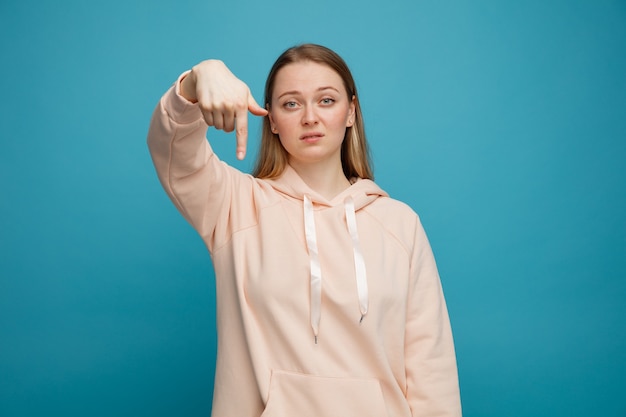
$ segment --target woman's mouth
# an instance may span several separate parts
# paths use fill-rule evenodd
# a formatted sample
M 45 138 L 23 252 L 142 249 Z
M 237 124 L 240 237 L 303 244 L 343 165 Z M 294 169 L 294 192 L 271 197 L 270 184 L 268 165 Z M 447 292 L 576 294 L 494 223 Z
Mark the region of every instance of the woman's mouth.
M 324 136 L 322 133 L 316 132 L 309 132 L 311 133 L 307 133 L 300 136 L 300 140 L 305 142 L 310 143 L 316 142 Z

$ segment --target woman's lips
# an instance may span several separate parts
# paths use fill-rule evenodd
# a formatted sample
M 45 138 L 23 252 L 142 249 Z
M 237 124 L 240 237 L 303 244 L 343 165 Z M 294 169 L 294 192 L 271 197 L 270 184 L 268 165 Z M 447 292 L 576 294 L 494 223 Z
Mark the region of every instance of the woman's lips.
M 309 143 L 318 141 L 318 140 L 324 136 L 322 133 L 316 132 L 309 132 L 311 133 L 307 133 L 300 136 L 300 140 Z

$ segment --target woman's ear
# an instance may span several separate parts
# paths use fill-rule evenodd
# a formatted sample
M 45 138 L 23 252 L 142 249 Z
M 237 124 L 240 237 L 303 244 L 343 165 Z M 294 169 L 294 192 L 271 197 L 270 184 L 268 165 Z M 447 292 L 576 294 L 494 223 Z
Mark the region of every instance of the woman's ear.
M 346 125 L 346 127 L 351 127 L 354 125 L 356 116 L 356 96 L 352 96 L 352 98 L 349 111 L 348 118 Z
M 267 114 L 270 124 L 270 128 L 273 134 L 278 134 L 278 131 L 275 123 L 274 122 L 271 112 L 269 108 L 269 105 L 267 105 L 266 108 L 268 111 L 268 116 Z

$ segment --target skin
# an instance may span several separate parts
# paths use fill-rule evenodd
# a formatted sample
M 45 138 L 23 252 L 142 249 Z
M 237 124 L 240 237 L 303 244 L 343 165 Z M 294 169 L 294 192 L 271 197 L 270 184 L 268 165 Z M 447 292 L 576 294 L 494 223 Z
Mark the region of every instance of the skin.
M 244 159 L 248 133 L 248 112 L 257 116 L 269 116 L 274 132 L 278 134 L 282 144 L 289 154 L 289 163 L 311 188 L 330 199 L 351 185 L 342 170 L 340 155 L 341 144 L 345 135 L 346 128 L 354 124 L 355 99 L 348 96 L 340 76 L 327 66 L 307 61 L 290 64 L 284 67 L 277 73 L 269 111 L 258 105 L 246 84 L 240 80 L 220 60 L 207 60 L 193 67 L 190 73 L 181 81 L 180 94 L 191 102 L 198 103 L 207 125 L 229 132 L 236 131 L 237 159 Z

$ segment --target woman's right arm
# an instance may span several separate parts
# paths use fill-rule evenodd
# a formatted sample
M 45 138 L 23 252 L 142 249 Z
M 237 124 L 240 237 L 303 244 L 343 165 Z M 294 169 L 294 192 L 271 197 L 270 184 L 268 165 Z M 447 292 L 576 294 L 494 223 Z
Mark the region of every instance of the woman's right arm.
M 247 86 L 233 75 L 221 61 L 205 61 L 182 75 L 160 100 L 153 114 L 148 135 L 148 143 L 152 158 L 161 183 L 173 202 L 184 216 L 209 243 L 219 217 L 232 201 L 228 195 L 234 176 L 234 169 L 219 161 L 206 139 L 208 125 L 227 131 L 237 130 L 238 153 L 245 154 L 245 145 L 247 138 L 247 110 L 261 116 L 267 113 L 255 103 Z

